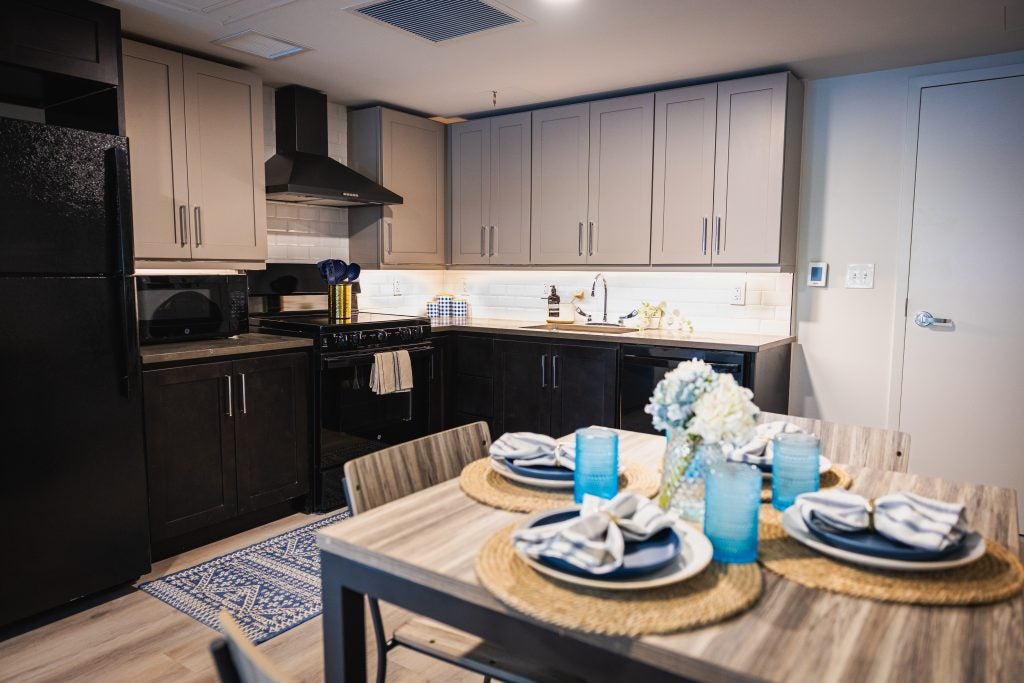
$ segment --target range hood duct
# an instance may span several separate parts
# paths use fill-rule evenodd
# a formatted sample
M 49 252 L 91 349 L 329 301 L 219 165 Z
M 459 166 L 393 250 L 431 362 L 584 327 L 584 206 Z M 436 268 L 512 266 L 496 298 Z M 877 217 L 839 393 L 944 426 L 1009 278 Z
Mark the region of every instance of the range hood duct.
M 276 154 L 265 162 L 266 200 L 298 203 L 321 206 L 353 206 L 403 204 L 403 198 L 328 156 L 327 125 L 327 101 L 325 95 L 312 89 L 293 85 L 277 89 L 275 94 Z

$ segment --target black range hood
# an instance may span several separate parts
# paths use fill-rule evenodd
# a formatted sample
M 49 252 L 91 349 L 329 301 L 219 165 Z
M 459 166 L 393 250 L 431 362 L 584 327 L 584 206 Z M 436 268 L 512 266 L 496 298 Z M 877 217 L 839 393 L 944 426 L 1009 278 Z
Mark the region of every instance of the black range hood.
M 266 200 L 308 204 L 322 206 L 351 206 L 403 204 L 402 197 L 329 157 L 327 153 L 327 101 L 325 95 L 312 89 L 293 85 L 277 89 L 275 94 L 276 154 L 265 162 Z

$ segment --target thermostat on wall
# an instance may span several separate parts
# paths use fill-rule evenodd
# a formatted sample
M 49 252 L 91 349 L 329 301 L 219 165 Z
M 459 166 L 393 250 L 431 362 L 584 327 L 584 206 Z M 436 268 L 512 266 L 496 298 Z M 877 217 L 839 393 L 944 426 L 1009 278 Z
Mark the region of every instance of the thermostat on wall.
M 828 269 L 828 264 L 825 262 L 810 262 L 808 274 L 807 285 L 814 287 L 825 287 L 827 283 Z

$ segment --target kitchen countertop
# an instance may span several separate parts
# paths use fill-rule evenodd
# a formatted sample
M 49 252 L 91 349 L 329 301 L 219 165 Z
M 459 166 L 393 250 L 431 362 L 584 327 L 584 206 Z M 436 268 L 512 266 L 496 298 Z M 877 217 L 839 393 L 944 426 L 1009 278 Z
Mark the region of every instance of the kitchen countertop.
M 568 339 L 689 348 L 695 348 L 749 352 L 757 352 L 792 343 L 797 339 L 791 335 L 714 332 L 696 332 L 687 334 L 677 331 L 660 329 L 626 333 L 610 333 L 589 331 L 581 323 L 578 330 L 553 330 L 527 329 L 543 322 L 481 318 L 468 318 L 460 321 L 450 318 L 432 325 L 432 332 L 486 332 L 556 339 Z
M 186 361 L 291 349 L 312 347 L 313 339 L 254 333 L 246 333 L 228 338 L 192 341 L 142 346 L 140 353 L 143 365 Z

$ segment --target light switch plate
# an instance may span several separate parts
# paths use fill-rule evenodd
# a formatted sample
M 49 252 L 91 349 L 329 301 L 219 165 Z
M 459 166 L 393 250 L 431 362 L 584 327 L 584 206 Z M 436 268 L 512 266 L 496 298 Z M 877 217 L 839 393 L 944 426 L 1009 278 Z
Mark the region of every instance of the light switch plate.
M 845 279 L 845 287 L 849 288 L 872 289 L 874 285 L 874 264 L 848 264 Z

